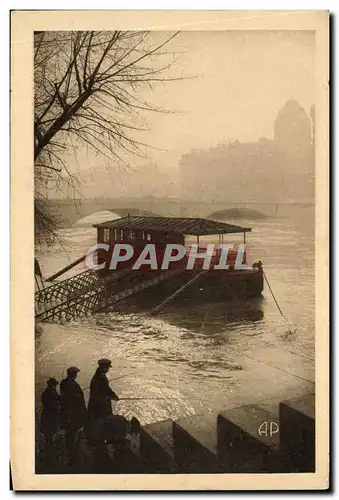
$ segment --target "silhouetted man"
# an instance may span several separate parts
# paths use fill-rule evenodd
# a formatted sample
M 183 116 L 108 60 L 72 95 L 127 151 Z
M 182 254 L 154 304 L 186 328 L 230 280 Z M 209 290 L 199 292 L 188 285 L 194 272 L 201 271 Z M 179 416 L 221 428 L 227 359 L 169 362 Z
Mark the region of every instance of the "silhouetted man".
M 75 449 L 75 435 L 77 430 L 85 425 L 86 421 L 86 408 L 83 391 L 75 379 L 80 370 L 76 367 L 71 367 L 67 369 L 67 377 L 60 382 L 60 393 L 61 397 L 60 406 L 60 427 L 65 430 L 66 436 L 66 446 L 69 456 L 70 462 L 73 462 Z
M 106 359 L 102 359 L 98 361 L 98 367 L 91 381 L 90 388 L 90 394 L 88 406 L 88 416 L 90 420 L 97 420 L 108 417 L 113 414 L 112 409 L 111 400 L 119 401 L 119 399 L 115 392 L 109 387 L 109 383 L 106 374 L 112 365 L 110 360 Z
M 50 449 L 52 442 L 54 434 L 58 431 L 59 422 L 60 404 L 60 397 L 56 390 L 58 382 L 55 378 L 50 378 L 46 382 L 47 386 L 42 394 L 41 398 L 41 402 L 43 407 L 41 416 L 40 427 L 41 432 L 45 435 L 46 448 Z

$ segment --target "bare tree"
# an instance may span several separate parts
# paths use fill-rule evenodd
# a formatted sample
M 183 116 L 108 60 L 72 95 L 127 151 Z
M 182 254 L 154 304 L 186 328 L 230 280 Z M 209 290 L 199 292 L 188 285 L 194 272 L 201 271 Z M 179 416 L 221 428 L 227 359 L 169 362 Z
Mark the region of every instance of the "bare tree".
M 169 53 L 167 46 L 177 33 L 168 35 L 154 43 L 154 37 L 148 32 L 124 31 L 112 32 L 36 32 L 34 40 L 35 88 L 34 133 L 35 142 L 34 147 L 36 189 L 36 199 L 40 200 L 46 198 L 45 187 L 51 179 L 63 185 L 67 183 L 76 190 L 76 178 L 72 176 L 63 157 L 64 151 L 76 144 L 84 144 L 99 154 L 111 160 L 124 162 L 121 152 L 129 154 L 138 152 L 143 144 L 136 137 L 136 132 L 144 128 L 139 119 L 139 114 L 145 111 L 164 111 L 144 101 L 140 96 L 140 90 L 144 85 L 152 88 L 155 83 L 182 79 L 166 76 L 166 72 L 177 58 L 177 54 Z M 38 235 L 54 234 L 53 218 L 42 213 L 44 204 L 36 203 L 36 228 Z

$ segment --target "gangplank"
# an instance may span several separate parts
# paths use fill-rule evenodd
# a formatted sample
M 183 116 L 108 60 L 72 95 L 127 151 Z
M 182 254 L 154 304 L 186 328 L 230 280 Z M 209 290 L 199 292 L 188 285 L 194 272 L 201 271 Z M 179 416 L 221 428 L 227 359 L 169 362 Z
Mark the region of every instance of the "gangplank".
M 75 320 L 82 316 L 103 311 L 120 301 L 143 290 L 159 283 L 174 276 L 183 273 L 182 269 L 173 269 L 166 271 L 155 271 L 151 273 L 141 273 L 137 271 L 129 270 L 121 271 L 112 276 L 101 279 L 98 276 L 96 271 L 89 270 L 51 286 L 35 294 L 36 304 L 36 320 L 42 322 L 52 322 L 61 323 L 68 321 Z

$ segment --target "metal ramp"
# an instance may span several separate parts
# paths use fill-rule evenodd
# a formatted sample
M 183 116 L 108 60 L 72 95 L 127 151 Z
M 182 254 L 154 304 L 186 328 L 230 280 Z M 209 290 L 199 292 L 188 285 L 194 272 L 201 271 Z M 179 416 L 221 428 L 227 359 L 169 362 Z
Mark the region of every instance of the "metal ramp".
M 175 270 L 144 272 L 128 270 L 115 273 L 106 280 L 99 280 L 96 271 L 90 270 L 51 286 L 36 294 L 36 303 L 39 307 L 35 316 L 36 320 L 43 322 L 51 322 L 62 323 L 66 321 L 75 320 L 82 316 L 102 311 L 122 300 L 142 290 L 152 286 L 175 275 L 183 273 L 183 269 L 173 269 Z
M 46 287 L 35 293 L 35 304 L 37 308 L 47 304 L 52 305 L 71 297 L 87 290 L 93 285 L 97 285 L 98 281 L 97 271 L 93 270 L 87 270 L 70 278 Z

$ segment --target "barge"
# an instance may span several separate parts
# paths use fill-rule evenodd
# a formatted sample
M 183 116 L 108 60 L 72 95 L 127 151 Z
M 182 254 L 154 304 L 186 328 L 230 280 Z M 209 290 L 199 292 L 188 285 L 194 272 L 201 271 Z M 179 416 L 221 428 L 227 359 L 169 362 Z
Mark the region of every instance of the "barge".
M 216 303 L 231 300 L 246 299 L 262 296 L 264 272 L 260 261 L 250 266 L 247 262 L 247 255 L 245 249 L 246 235 L 252 229 L 207 219 L 129 216 L 93 225 L 97 230 L 97 244 L 82 256 L 45 280 L 41 279 L 42 285 L 35 294 L 35 322 L 54 322 L 63 323 L 86 315 L 109 310 L 117 310 L 124 306 L 151 309 L 152 314 L 157 314 L 169 304 L 177 306 L 189 306 L 193 304 Z M 79 264 L 83 270 L 76 275 L 60 281 L 55 280 Z M 227 235 L 243 234 L 243 242 L 235 245 L 227 244 Z M 200 238 L 207 237 L 214 242 L 204 246 Z
M 263 277 L 262 262 L 256 262 L 251 266 L 247 264 L 246 235 L 252 230 L 250 228 L 212 220 L 199 218 L 152 217 L 146 216 L 127 216 L 122 218 L 93 225 L 97 230 L 97 236 L 99 279 L 108 281 L 118 274 L 130 272 L 130 280 L 140 282 L 159 278 L 153 286 L 144 288 L 137 293 L 141 301 L 150 296 L 157 297 L 158 305 L 152 312 L 158 312 L 170 302 L 185 303 L 192 300 L 200 302 L 218 302 L 238 298 L 246 299 L 260 296 L 263 290 Z M 231 246 L 227 241 L 228 235 L 242 235 L 242 241 Z M 215 243 L 202 244 L 204 236 Z M 227 259 L 222 255 L 227 246 Z M 180 254 L 181 247 L 186 250 Z

